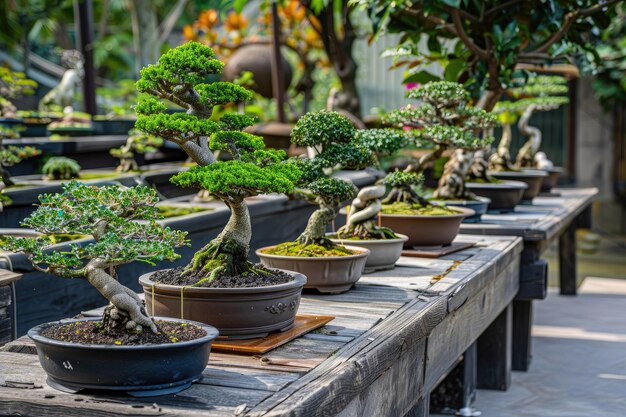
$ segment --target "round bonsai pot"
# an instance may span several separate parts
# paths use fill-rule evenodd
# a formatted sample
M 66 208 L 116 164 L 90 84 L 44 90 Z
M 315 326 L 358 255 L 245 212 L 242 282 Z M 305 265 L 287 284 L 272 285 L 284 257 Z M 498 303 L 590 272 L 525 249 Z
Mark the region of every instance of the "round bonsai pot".
M 299 273 L 287 270 L 286 272 L 294 276 L 294 280 L 281 284 L 261 287 L 227 288 L 185 287 L 155 283 L 150 279 L 154 273 L 144 274 L 138 279 L 144 290 L 147 311 L 154 315 L 180 318 L 181 314 L 186 319 L 209 324 L 219 330 L 220 335 L 233 339 L 245 339 L 263 337 L 274 331 L 284 331 L 293 327 L 300 301 L 302 288 L 307 281 L 307 277 Z
M 218 335 L 217 330 L 210 326 L 186 320 L 156 317 L 158 320 L 182 322 L 196 325 L 205 330 L 206 335 L 198 339 L 176 343 L 136 345 L 95 345 L 66 342 L 45 337 L 41 333 L 50 326 L 73 322 L 101 320 L 96 317 L 76 320 L 66 320 L 41 324 L 29 330 L 28 335 L 34 342 L 37 349 L 39 360 L 44 370 L 48 375 L 48 385 L 61 391 L 74 393 L 84 389 L 91 389 L 124 391 L 133 396 L 153 396 L 179 392 L 189 387 L 191 383 L 200 379 L 208 361 L 211 343 Z
M 491 201 L 488 197 L 477 196 L 475 200 L 433 200 L 431 201 L 440 204 L 444 204 L 449 207 L 455 207 L 468 208 L 474 210 L 475 214 L 464 218 L 462 221 L 464 223 L 475 223 L 480 222 L 481 216 L 487 212 L 488 205 L 489 205 Z
M 297 271 L 307 276 L 307 282 L 304 288 L 313 288 L 322 293 L 336 294 L 348 291 L 361 276 L 363 272 L 370 250 L 354 246 L 344 246 L 359 253 L 353 255 L 343 256 L 313 257 L 303 257 L 276 255 L 263 253 L 263 251 L 275 247 L 271 246 L 258 249 L 256 253 L 263 264 L 268 267 Z
M 490 199 L 487 210 L 503 212 L 512 211 L 516 205 L 520 203 L 524 192 L 529 187 L 525 182 L 517 181 L 503 181 L 500 183 L 466 183 L 467 188 L 476 195 Z
M 541 185 L 541 192 L 550 192 L 552 188 L 556 187 L 559 177 L 565 170 L 561 167 L 551 167 L 553 168 L 541 169 L 541 170 L 546 172 L 548 175 L 543 178 Z
M 130 130 L 133 129 L 136 121 L 135 119 L 127 118 L 121 118 L 107 119 L 96 118 L 92 121 L 93 127 L 93 135 L 127 135 Z
M 398 234 L 398 239 L 382 239 L 360 240 L 343 239 L 337 238 L 335 233 L 328 233 L 326 236 L 336 243 L 350 245 L 368 249 L 370 253 L 367 257 L 363 273 L 369 273 L 377 271 L 393 269 L 401 254 L 404 244 L 408 240 L 408 236 Z
M 529 187 L 523 192 L 522 200 L 530 201 L 539 194 L 543 178 L 549 176 L 546 172 L 538 170 L 525 169 L 521 171 L 489 171 L 488 175 L 500 180 L 509 180 L 525 182 Z
M 462 220 L 475 214 L 474 210 L 462 207 L 455 207 L 454 210 L 459 212 L 458 214 L 444 215 L 418 215 L 388 214 L 380 213 L 381 221 L 381 225 L 409 237 L 404 247 L 423 246 L 432 246 L 447 245 L 451 243 L 458 233 Z

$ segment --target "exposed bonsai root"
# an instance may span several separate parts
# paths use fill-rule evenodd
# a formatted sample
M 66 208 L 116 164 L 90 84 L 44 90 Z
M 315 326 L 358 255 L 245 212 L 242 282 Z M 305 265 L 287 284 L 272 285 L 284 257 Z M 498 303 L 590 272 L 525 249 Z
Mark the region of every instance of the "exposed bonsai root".
M 347 225 L 341 227 L 337 232 L 337 237 L 341 239 L 357 238 L 366 239 L 393 239 L 398 237 L 391 229 L 384 227 L 379 227 L 374 220 L 369 221 L 357 224 L 351 227 Z
M 227 239 L 221 239 L 218 237 L 212 241 L 194 256 L 191 262 L 183 269 L 183 274 L 194 277 L 198 281 L 192 286 L 199 286 L 213 281 L 222 275 L 229 276 L 236 276 L 250 272 L 254 267 L 252 263 L 247 260 L 247 250 L 233 240 Z
M 419 195 L 409 187 L 394 187 L 390 192 L 385 199 L 381 200 L 383 204 L 391 204 L 395 202 L 400 202 L 410 204 L 418 204 L 424 206 L 428 206 L 433 205 L 425 199 Z
M 315 238 L 307 234 L 303 233 L 303 234 L 299 236 L 295 241 L 300 244 L 305 246 L 312 245 L 318 245 L 328 249 L 332 248 L 337 245 L 329 239 L 323 237 L 319 238 Z

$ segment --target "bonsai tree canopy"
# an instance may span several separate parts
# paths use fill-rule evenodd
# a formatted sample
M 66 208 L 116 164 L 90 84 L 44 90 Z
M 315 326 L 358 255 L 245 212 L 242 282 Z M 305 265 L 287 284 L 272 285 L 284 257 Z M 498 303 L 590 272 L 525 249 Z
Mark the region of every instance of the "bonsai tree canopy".
M 145 67 L 141 72 L 141 78 L 136 84 L 138 90 L 152 96 L 140 100 L 135 109 L 138 114 L 136 128 L 146 133 L 164 138 L 181 146 L 198 165 L 173 177 L 172 182 L 180 186 L 200 188 L 223 201 L 231 210 L 230 219 L 221 233 L 198 252 L 184 269 L 183 274 L 194 279 L 197 285 L 209 283 L 221 276 L 235 277 L 252 272 L 261 276 L 268 276 L 271 272 L 254 266 L 248 259 L 251 230 L 250 216 L 245 198 L 264 193 L 290 193 L 300 175 L 300 170 L 295 163 L 285 161 L 286 154 L 282 151 L 266 149 L 262 138 L 240 131 L 256 122 L 254 118 L 240 114 L 225 114 L 218 120 L 210 120 L 215 106 L 246 101 L 252 97 L 252 93 L 240 86 L 228 82 L 208 81 L 211 77 L 219 75 L 223 66 L 210 48 L 195 42 L 189 42 L 165 53 L 156 64 Z M 166 107 L 162 100 L 167 100 L 186 109 L 185 113 L 164 113 Z M 233 159 L 228 161 L 218 161 L 212 152 L 220 150 L 229 153 Z
M 44 237 L 28 238 L 6 237 L 5 242 L 0 245 L 1 249 L 26 254 L 36 270 L 67 279 L 85 279 L 99 291 L 111 304 L 105 310 L 103 321 L 105 329 L 119 328 L 136 331 L 146 328 L 157 333 L 157 327 L 145 310 L 143 303 L 135 293 L 118 282 L 111 273 L 117 266 L 135 261 L 145 262 L 151 264 L 164 260 L 174 260 L 179 257 L 173 249 L 186 244 L 186 232 L 176 231 L 161 227 L 156 221 L 159 217 L 156 205 L 158 201 L 155 191 L 148 187 L 88 186 L 76 181 L 63 184 L 63 193 L 45 194 L 39 197 L 40 205 L 32 215 L 24 220 L 23 225 L 34 229 L 43 235 L 60 234 L 76 234 L 93 236 L 93 241 L 84 245 L 70 244 L 70 249 L 64 252 L 48 250 L 51 241 Z
M 44 174 L 44 178 L 50 180 L 67 180 L 79 177 L 81 167 L 76 160 L 65 157 L 52 157 L 42 166 L 42 173 Z
M 37 83 L 34 81 L 27 78 L 24 73 L 11 71 L 9 68 L 0 66 L 0 117 L 5 118 L 17 118 L 17 109 L 13 103 L 10 100 L 26 94 L 32 95 L 37 87 Z
M 0 139 L 0 180 L 6 187 L 14 185 L 9 173 L 5 168 L 6 167 L 14 166 L 24 160 L 41 154 L 40 150 L 36 148 L 28 146 L 21 147 L 15 146 L 10 146 L 4 147 Z

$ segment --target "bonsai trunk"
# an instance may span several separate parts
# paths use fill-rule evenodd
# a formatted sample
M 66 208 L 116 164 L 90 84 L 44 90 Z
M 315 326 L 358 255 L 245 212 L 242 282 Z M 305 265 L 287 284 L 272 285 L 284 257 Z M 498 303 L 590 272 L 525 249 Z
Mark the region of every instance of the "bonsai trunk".
M 380 239 L 391 238 L 395 236 L 391 230 L 387 228 L 378 227 L 376 223 L 376 217 L 381 208 L 382 204 L 379 198 L 383 196 L 385 192 L 385 187 L 381 185 L 363 188 L 352 202 L 346 224 L 338 230 L 337 235 L 340 238 L 345 238 L 354 237 Z
M 9 172 L 4 167 L 0 165 L 0 178 L 6 187 L 12 186 L 15 184 L 12 180 Z
M 509 171 L 513 168 L 510 156 L 510 146 L 512 138 L 512 133 L 511 126 L 508 122 L 502 125 L 503 132 L 496 152 L 489 159 L 489 165 L 493 170 L 502 171 Z
M 139 171 L 139 167 L 136 161 L 135 161 L 134 157 L 130 156 L 132 157 L 124 157 L 120 158 L 120 163 L 116 169 L 117 172 L 126 173 L 134 171 Z
M 516 165 L 521 168 L 529 168 L 535 166 L 534 158 L 540 147 L 542 138 L 541 130 L 535 127 L 527 125 L 535 109 L 535 105 L 530 105 L 524 112 L 518 123 L 518 128 L 521 133 L 529 138 L 520 149 L 516 158 Z
M 474 152 L 457 149 L 444 167 L 444 172 L 434 193 L 434 198 L 446 200 L 459 199 L 473 199 L 476 197 L 465 188 L 465 180 L 468 171 L 473 161 Z
M 390 192 L 387 196 L 382 202 L 384 204 L 390 204 L 398 202 L 410 204 L 418 204 L 424 207 L 432 205 L 425 199 L 419 195 L 414 191 L 410 185 L 400 185 L 392 188 Z
M 212 281 L 220 275 L 231 276 L 236 276 L 248 271 L 252 268 L 252 264 L 248 261 L 249 247 L 251 236 L 251 225 L 249 211 L 245 201 L 225 201 L 231 210 L 231 214 L 228 223 L 220 234 L 194 255 L 191 263 L 186 266 L 184 273 L 200 278 L 196 285 L 203 282 Z
M 106 328 L 122 327 L 129 330 L 133 330 L 138 326 L 146 327 L 155 333 L 158 331 L 156 325 L 148 315 L 142 302 L 136 294 L 131 290 L 125 287 L 105 271 L 110 265 L 101 258 L 94 258 L 85 266 L 86 277 L 90 284 L 96 288 L 111 304 L 105 311 L 103 319 Z
M 326 226 L 334 220 L 338 212 L 338 208 L 337 205 L 318 199 L 319 208 L 312 214 L 303 233 L 298 237 L 297 241 L 303 245 L 316 244 L 329 248 L 335 245 L 330 240 L 325 237 Z
M 412 163 L 407 166 L 404 171 L 407 172 L 414 172 L 420 175 L 426 169 L 426 165 L 440 158 L 445 150 L 444 146 L 437 145 L 434 151 L 423 155 L 419 158 L 415 164 Z

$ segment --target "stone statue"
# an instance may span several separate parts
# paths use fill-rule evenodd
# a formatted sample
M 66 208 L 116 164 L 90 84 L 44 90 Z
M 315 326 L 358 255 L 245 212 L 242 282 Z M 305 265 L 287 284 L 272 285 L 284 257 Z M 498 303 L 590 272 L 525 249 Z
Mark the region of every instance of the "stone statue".
M 72 106 L 74 97 L 76 93 L 77 88 L 82 81 L 84 74 L 83 63 L 81 53 L 75 50 L 67 50 L 63 52 L 61 60 L 62 64 L 68 68 L 63 75 L 59 84 L 51 90 L 40 100 L 38 108 L 40 112 L 53 111 L 70 106 Z

